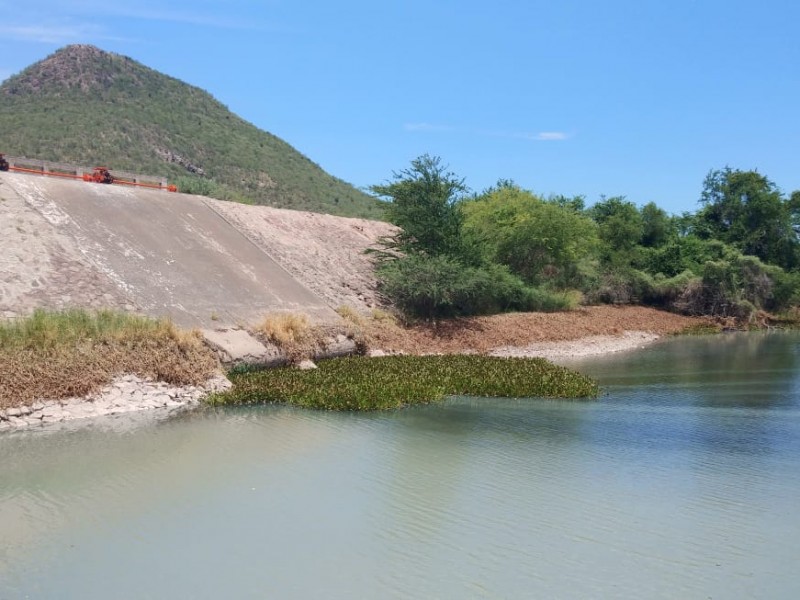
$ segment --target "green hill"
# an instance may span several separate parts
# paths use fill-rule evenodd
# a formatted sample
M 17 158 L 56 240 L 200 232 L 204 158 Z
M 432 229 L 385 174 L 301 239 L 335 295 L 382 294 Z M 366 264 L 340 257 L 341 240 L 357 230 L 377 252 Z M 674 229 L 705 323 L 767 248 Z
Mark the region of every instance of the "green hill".
M 381 202 L 330 175 L 285 142 L 238 117 L 205 91 L 153 70 L 129 58 L 85 45 L 72 45 L 64 48 L 0 84 L 0 153 L 86 165 L 105 164 L 115 169 L 169 177 L 185 190 L 206 193 L 218 197 L 274 206 L 349 216 L 382 218 Z

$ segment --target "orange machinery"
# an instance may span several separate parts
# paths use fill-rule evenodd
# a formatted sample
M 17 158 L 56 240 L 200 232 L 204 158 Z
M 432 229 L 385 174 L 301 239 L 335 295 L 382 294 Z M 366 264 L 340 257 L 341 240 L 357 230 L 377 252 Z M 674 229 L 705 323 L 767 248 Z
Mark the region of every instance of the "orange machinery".
M 108 168 L 104 166 L 99 166 L 94 168 L 92 174 L 84 173 L 80 175 L 73 173 L 65 172 L 54 170 L 48 170 L 44 167 L 38 168 L 31 168 L 19 166 L 10 166 L 3 154 L 0 154 L 0 171 L 9 171 L 56 177 L 71 179 L 76 179 L 88 182 L 123 185 L 155 189 L 164 189 L 170 192 L 177 192 L 177 186 L 173 185 L 163 185 L 159 183 L 144 183 L 121 178 L 113 176 Z

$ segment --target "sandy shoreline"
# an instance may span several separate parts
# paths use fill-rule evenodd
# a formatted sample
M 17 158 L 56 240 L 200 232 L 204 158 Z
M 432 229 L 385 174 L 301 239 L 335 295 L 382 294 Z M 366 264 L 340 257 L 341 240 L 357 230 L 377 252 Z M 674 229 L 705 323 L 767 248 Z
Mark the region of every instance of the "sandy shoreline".
M 619 336 L 602 335 L 590 336 L 575 340 L 539 342 L 522 347 L 503 346 L 489 353 L 493 356 L 516 357 L 541 357 L 556 362 L 560 359 L 567 359 L 601 355 L 633 350 L 643 348 L 660 339 L 660 335 L 642 331 L 627 331 Z

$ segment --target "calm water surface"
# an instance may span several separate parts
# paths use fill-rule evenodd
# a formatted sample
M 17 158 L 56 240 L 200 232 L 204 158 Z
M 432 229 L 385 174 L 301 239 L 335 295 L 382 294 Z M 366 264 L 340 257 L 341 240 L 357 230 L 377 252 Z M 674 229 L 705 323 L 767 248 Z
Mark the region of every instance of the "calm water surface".
M 0 598 L 800 598 L 800 336 L 793 334 L 738 335 L 672 340 L 640 352 L 572 363 L 602 381 L 605 395 L 595 402 L 455 398 L 443 405 L 372 415 L 326 414 L 271 406 L 189 413 L 156 422 L 152 416 L 100 421 L 88 427 L 0 435 Z

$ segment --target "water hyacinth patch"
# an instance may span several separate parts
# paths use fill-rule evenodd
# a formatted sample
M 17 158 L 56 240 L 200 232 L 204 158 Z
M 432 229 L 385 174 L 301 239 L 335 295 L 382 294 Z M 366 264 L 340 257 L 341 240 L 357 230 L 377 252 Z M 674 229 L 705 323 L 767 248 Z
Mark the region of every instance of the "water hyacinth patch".
M 553 364 L 541 358 L 507 358 L 472 355 L 442 355 L 438 356 L 392 356 L 373 358 L 357 356 L 320 361 L 318 369 L 305 371 L 289 367 L 231 374 L 234 386 L 230 391 L 212 396 L 207 401 L 214 405 L 264 403 L 281 403 L 310 408 L 332 410 L 383 410 L 439 401 L 448 395 L 467 395 L 491 397 L 512 397 L 585 398 L 598 396 L 598 386 L 593 380 L 579 373 Z

